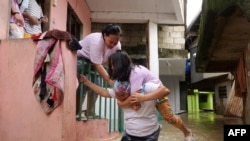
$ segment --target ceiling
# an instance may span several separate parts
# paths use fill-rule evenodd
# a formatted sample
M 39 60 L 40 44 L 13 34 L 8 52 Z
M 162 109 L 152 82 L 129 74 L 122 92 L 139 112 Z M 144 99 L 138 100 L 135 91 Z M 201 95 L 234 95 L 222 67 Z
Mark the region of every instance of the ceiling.
M 231 72 L 235 70 L 238 62 L 240 58 L 244 53 L 246 49 L 249 42 L 250 34 L 250 23 L 245 16 L 241 8 L 237 6 L 233 6 L 227 8 L 215 17 L 211 16 L 204 20 L 207 22 L 207 23 L 203 33 L 201 36 L 203 36 L 203 40 L 199 39 L 199 46 L 196 57 L 196 72 Z
M 145 23 L 149 21 L 149 20 L 155 23 L 162 24 L 184 24 L 184 0 L 85 0 L 91 12 L 91 20 L 94 22 L 102 22 L 125 23 Z

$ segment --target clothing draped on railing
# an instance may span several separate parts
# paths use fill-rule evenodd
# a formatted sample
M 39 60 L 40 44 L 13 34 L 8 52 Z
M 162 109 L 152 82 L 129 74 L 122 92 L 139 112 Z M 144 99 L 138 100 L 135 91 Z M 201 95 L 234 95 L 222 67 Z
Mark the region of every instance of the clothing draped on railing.
M 67 32 L 62 31 L 58 30 L 52 30 L 43 33 L 39 35 L 32 38 L 35 41 L 37 41 L 37 48 L 35 54 L 34 68 L 33 87 L 34 93 L 36 98 L 47 115 L 54 110 L 61 103 L 63 99 L 64 87 L 64 70 L 62 54 L 61 47 L 61 41 L 63 40 L 69 42 L 69 50 L 74 51 L 81 48 L 76 39 Z

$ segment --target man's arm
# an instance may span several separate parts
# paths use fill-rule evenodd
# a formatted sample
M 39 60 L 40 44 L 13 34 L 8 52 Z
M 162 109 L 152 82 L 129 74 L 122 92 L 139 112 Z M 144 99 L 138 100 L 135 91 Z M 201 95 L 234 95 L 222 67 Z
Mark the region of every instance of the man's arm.
M 141 94 L 143 93 L 136 92 L 131 95 L 131 103 L 140 102 L 146 101 L 159 99 L 167 96 L 170 94 L 170 90 L 164 86 L 160 85 L 157 89 L 151 92 L 146 94 Z

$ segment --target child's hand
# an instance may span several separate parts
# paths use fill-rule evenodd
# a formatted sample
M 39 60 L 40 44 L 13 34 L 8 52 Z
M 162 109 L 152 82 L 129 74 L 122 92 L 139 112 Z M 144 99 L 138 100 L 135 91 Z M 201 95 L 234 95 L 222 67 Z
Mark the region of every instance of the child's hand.
M 14 14 L 14 16 L 16 24 L 21 25 L 19 26 L 24 27 L 24 21 L 20 14 L 16 13 L 18 14 Z
M 144 95 L 141 93 L 136 92 L 130 96 L 131 98 L 130 97 L 131 101 L 129 102 L 133 103 L 137 103 L 136 102 L 140 103 L 144 101 Z
M 134 111 L 138 111 L 141 107 L 141 104 L 139 103 L 134 103 L 131 107 L 131 109 L 136 110 Z
M 117 103 L 119 107 L 122 107 L 123 106 L 121 101 L 117 100 Z

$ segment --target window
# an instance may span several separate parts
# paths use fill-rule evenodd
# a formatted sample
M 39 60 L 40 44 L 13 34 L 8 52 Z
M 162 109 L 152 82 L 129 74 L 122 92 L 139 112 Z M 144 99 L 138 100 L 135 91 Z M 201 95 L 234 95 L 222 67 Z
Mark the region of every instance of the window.
M 205 102 L 203 103 L 208 102 L 208 95 L 206 94 L 200 94 L 199 97 L 199 102 Z
M 67 32 L 71 33 L 73 35 L 79 40 L 81 39 L 81 32 L 83 27 L 81 26 L 83 26 L 81 22 L 78 18 L 77 16 L 70 5 L 68 3 L 67 14 Z
M 219 94 L 219 98 L 227 98 L 227 91 L 226 86 L 220 86 L 218 89 Z

